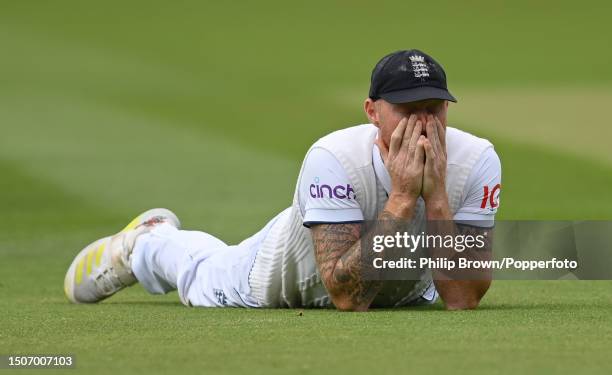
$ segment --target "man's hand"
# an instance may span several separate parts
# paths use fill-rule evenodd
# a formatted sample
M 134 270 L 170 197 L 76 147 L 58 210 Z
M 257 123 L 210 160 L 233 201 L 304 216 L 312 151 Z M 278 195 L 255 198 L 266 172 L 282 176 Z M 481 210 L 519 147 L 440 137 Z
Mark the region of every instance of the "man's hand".
M 445 129 L 436 116 L 428 115 L 427 122 L 425 126 L 427 138 L 424 143 L 424 148 L 426 157 L 423 175 L 423 181 L 422 196 L 426 203 L 426 206 L 433 207 L 440 207 L 448 204 L 448 200 L 446 190 L 446 180 L 447 158 Z
M 476 235 L 488 231 L 486 229 L 469 226 L 457 226 L 453 221 L 452 214 L 450 210 L 446 188 L 447 157 L 445 128 L 435 116 L 429 115 L 425 126 L 427 138 L 424 144 L 425 155 L 425 163 L 423 175 L 423 186 L 421 194 L 425 202 L 428 224 L 428 230 L 433 233 L 457 235 L 464 234 Z M 455 280 L 438 270 L 434 270 L 432 274 L 436 288 L 448 310 L 469 309 L 476 308 L 491 284 L 491 274 L 478 275 L 475 280 Z M 471 251 L 462 253 L 461 256 L 476 260 L 488 260 L 491 256 L 491 239 L 487 237 L 486 249 L 482 251 Z M 436 258 L 452 259 L 460 254 L 453 249 L 449 252 L 444 249 L 431 249 L 431 257 Z
M 398 217 L 407 218 L 411 217 L 417 199 L 421 194 L 423 186 L 423 173 L 425 165 L 425 150 L 426 138 L 421 135 L 423 124 L 414 114 L 407 118 L 402 119 L 392 134 L 388 149 L 381 139 L 377 139 L 377 144 L 381 152 L 387 170 L 390 174 L 392 186 L 389 198 L 389 211 Z

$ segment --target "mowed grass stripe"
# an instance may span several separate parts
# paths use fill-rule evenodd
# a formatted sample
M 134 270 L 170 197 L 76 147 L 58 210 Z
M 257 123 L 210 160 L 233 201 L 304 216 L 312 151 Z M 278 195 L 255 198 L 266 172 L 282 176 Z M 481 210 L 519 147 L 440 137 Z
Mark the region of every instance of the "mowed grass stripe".
M 612 87 L 607 86 L 577 87 L 562 87 L 484 88 L 458 88 L 456 92 L 461 101 L 456 105 L 451 105 L 451 118 L 457 123 L 465 126 L 477 134 L 490 134 L 492 138 L 501 137 L 507 141 L 514 141 L 555 150 L 564 153 L 589 158 L 596 162 L 612 166 L 612 154 L 610 144 L 612 137 L 612 128 L 609 121 L 602 117 L 602 113 L 612 100 Z
M 10 132 L 0 139 L 0 156 L 11 160 L 30 174 L 47 181 L 83 199 L 106 205 L 114 212 L 123 212 L 129 218 L 150 207 L 163 206 L 172 208 L 187 218 L 187 222 L 195 219 L 215 231 L 233 232 L 235 240 L 259 228 L 259 223 L 251 223 L 255 218 L 269 217 L 290 204 L 300 162 L 280 158 L 272 153 L 239 147 L 228 140 L 181 128 L 156 120 L 74 97 L 28 94 L 6 99 L 0 106 L 5 116 L 4 123 L 13 125 Z M 24 101 L 36 106 L 42 111 L 30 112 L 23 108 Z M 241 225 L 233 226 L 227 222 L 237 217 L 242 217 Z
M 70 233 L 86 231 L 90 228 L 100 228 L 118 219 L 110 208 L 95 199 L 85 199 L 63 187 L 63 185 L 56 185 L 39 175 L 26 173 L 27 169 L 20 164 L 0 158 L 0 190 L 2 194 L 2 215 L 0 215 L 0 241 L 21 241 L 34 238 L 40 240 L 45 237 L 50 236 L 62 237 Z M 22 249 L 21 254 L 27 255 L 26 251 Z M 1 248 L 6 251 L 6 246 Z
M 8 98 L 0 104 L 6 117 L 5 124 L 15 124 L 1 141 L 0 155 L 16 161 L 29 174 L 63 188 L 70 194 L 130 217 L 152 206 L 165 206 L 175 209 L 189 220 L 194 218 L 199 226 L 237 240 L 255 230 L 276 211 L 289 204 L 300 162 L 279 159 L 275 156 L 244 149 L 226 140 L 185 129 L 176 129 L 170 124 L 101 105 L 72 98 L 27 94 L 13 102 Z M 504 178 L 503 204 L 500 217 L 527 218 L 606 218 L 611 213 L 609 200 L 600 198 L 606 196 L 611 176 L 610 169 L 600 164 L 496 137 L 492 137 L 502 158 Z M 29 113 L 19 104 L 26 101 L 46 110 L 40 113 Z M 238 234 L 223 224 L 231 221 L 237 224 Z M 574 201 L 566 200 L 566 196 L 576 196 L 577 208 Z M 65 102 L 70 102 L 76 106 L 67 108 Z
M 501 158 L 502 166 L 502 188 L 500 208 L 496 219 L 524 220 L 528 219 L 551 220 L 612 220 L 612 200 L 607 199 L 612 183 L 612 166 L 601 162 L 596 162 L 588 158 L 552 150 L 546 147 L 540 147 L 500 137 L 494 137 L 495 147 Z

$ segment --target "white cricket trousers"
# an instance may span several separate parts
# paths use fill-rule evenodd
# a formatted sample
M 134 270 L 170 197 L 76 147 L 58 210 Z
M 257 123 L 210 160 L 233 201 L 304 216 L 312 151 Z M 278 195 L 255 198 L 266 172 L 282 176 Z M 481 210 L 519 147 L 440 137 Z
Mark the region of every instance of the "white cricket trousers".
M 164 294 L 177 289 L 182 303 L 188 306 L 213 307 L 259 307 L 259 303 L 252 297 L 249 285 L 249 274 L 253 266 L 259 247 L 275 220 L 272 220 L 259 232 L 237 245 L 230 246 L 214 236 L 203 232 L 179 230 L 167 223 L 163 223 L 153 228 L 151 232 L 138 236 L 131 259 L 133 273 L 146 290 L 153 294 Z

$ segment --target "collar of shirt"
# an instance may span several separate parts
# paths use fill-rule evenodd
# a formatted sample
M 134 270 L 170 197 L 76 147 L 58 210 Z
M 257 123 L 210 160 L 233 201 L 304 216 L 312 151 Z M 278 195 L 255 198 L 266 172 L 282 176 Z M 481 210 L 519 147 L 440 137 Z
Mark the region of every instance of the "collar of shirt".
M 378 147 L 375 142 L 372 153 L 373 165 L 376 175 L 378 179 L 387 193 L 387 195 L 390 194 L 392 185 L 391 184 L 391 178 L 386 168 Z

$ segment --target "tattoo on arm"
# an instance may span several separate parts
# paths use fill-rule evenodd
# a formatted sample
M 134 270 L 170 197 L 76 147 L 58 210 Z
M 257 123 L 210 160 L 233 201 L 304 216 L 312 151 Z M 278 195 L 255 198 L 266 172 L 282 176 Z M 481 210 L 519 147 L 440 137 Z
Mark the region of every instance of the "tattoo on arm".
M 463 224 L 456 224 L 457 229 L 458 233 L 466 236 L 469 235 L 475 237 L 480 235 L 484 236 L 484 246 L 481 248 L 475 248 L 474 251 L 485 252 L 492 252 L 492 245 L 494 228 L 486 228 Z
M 339 297 L 358 309 L 366 309 L 378 293 L 382 285 L 382 281 L 376 280 L 368 280 L 363 277 L 369 270 L 365 268 L 372 264 L 371 260 L 363 257 L 381 256 L 370 251 L 362 252 L 361 247 L 362 224 L 323 224 L 312 227 L 316 261 L 319 267 L 320 274 L 327 289 L 337 305 Z M 366 235 L 391 233 L 398 229 L 398 218 L 384 210 L 380 215 L 375 225 Z

